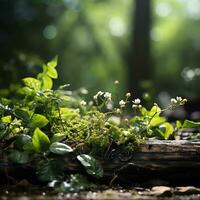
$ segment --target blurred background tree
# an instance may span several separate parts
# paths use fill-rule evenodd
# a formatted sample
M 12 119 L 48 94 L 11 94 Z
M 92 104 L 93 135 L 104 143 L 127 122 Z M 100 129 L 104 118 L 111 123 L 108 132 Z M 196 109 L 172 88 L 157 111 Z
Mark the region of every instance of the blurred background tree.
M 200 91 L 199 87 L 200 79 L 200 4 L 199 0 L 117 0 L 96 0 L 92 1 L 86 0 L 10 0 L 0 0 L 0 62 L 1 66 L 0 71 L 0 88 L 6 88 L 10 84 L 19 82 L 22 77 L 36 74 L 40 69 L 43 60 L 45 62 L 58 54 L 59 58 L 59 64 L 58 68 L 60 76 L 58 84 L 71 83 L 71 89 L 76 89 L 84 86 L 90 90 L 92 95 L 99 90 L 104 90 L 113 91 L 115 87 L 113 83 L 116 79 L 120 81 L 120 86 L 118 90 L 119 95 L 125 94 L 128 90 L 136 95 L 145 92 L 149 92 L 151 96 L 158 99 L 163 105 L 167 103 L 172 95 L 182 95 L 189 98 L 196 98 L 200 96 Z M 143 21 L 147 19 L 146 23 Z

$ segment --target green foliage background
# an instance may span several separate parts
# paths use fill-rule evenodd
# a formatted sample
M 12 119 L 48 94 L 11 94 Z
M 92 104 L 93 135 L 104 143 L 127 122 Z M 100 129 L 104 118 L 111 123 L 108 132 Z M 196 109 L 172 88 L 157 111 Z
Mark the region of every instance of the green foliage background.
M 5 88 L 12 83 L 16 83 L 22 78 L 28 75 L 35 75 L 40 69 L 42 60 L 48 60 L 56 55 L 59 55 L 59 62 L 58 69 L 60 76 L 60 81 L 56 84 L 70 83 L 72 89 L 76 89 L 80 87 L 84 86 L 94 93 L 98 90 L 113 90 L 114 86 L 113 82 L 117 79 L 120 81 L 119 95 L 126 89 L 126 78 L 127 66 L 126 57 L 130 42 L 131 33 L 134 8 L 134 2 L 130 0 L 109 0 L 96 0 L 92 1 L 86 0 L 62 0 L 58 1 L 54 0 L 32 0 L 28 1 L 24 0 L 0 0 L 0 43 L 1 47 L 0 52 L 0 62 L 1 66 L 0 71 L 0 87 Z M 200 62 L 199 52 L 200 50 L 200 19 L 199 2 L 196 0 L 187 1 L 171 0 L 153 0 L 152 7 L 153 20 L 151 34 L 151 49 L 153 64 L 151 82 L 151 87 L 155 88 L 155 94 L 164 91 L 171 95 L 198 96 L 199 92 L 198 85 L 200 81 L 198 69 Z

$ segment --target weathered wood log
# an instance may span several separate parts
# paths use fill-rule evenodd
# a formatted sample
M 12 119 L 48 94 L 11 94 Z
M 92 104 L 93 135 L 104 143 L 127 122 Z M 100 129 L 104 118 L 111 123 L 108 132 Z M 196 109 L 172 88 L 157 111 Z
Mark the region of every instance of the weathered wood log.
M 104 170 L 104 180 L 110 180 L 114 177 L 119 177 L 115 180 L 126 182 L 133 184 L 144 184 L 148 185 L 151 184 L 168 183 L 172 185 L 182 185 L 187 184 L 200 185 L 200 142 L 194 142 L 186 140 L 159 140 L 151 139 L 140 145 L 136 151 L 129 153 L 120 149 L 111 149 L 108 153 L 105 158 L 99 158 L 103 166 Z M 66 171 L 75 173 L 78 172 L 84 172 L 84 170 L 81 166 L 79 162 L 73 157 L 66 156 L 66 160 L 67 162 Z M 9 163 L 1 162 L 0 167 L 2 169 L 7 169 L 12 168 L 12 172 L 14 170 L 14 166 Z M 32 171 L 30 169 L 31 167 L 34 171 L 34 167 L 30 165 L 26 166 L 22 165 L 24 172 L 24 174 L 26 170 Z M 17 165 L 16 169 L 19 170 L 20 169 L 20 165 Z
M 115 174 L 118 174 L 118 177 L 126 181 L 146 184 L 155 180 L 160 180 L 163 182 L 173 184 L 200 184 L 200 142 L 193 142 L 185 140 L 149 140 L 144 144 L 140 145 L 139 149 L 131 154 L 126 162 L 122 162 L 120 153 L 113 156 L 113 162 L 103 162 L 107 173 L 109 172 L 113 172 L 113 168 Z

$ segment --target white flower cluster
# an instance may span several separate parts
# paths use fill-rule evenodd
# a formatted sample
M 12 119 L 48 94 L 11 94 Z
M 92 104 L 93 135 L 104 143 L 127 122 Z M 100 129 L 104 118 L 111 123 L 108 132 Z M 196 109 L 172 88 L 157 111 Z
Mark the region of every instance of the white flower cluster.
M 141 108 L 143 106 L 140 105 L 141 101 L 138 97 L 137 99 L 136 99 L 133 101 L 131 102 L 133 103 L 132 107 L 133 109 L 137 108 Z
M 107 101 L 111 101 L 111 97 L 112 97 L 111 93 L 107 92 L 106 93 L 105 91 L 104 96 L 107 100 Z
M 96 93 L 93 97 L 94 100 L 97 100 L 100 95 L 101 97 L 104 93 L 102 91 L 98 91 L 97 94 Z
M 107 92 L 98 91 L 97 94 L 94 95 L 93 98 L 95 100 L 99 99 L 97 98 L 100 97 L 104 97 L 106 101 L 111 101 L 112 96 L 111 93 Z
M 171 101 L 172 106 L 176 106 L 183 105 L 187 102 L 187 99 L 182 99 L 184 98 L 180 97 L 177 96 L 176 98 L 172 98 Z
M 80 103 L 81 106 L 86 106 L 87 105 L 86 101 L 82 100 Z

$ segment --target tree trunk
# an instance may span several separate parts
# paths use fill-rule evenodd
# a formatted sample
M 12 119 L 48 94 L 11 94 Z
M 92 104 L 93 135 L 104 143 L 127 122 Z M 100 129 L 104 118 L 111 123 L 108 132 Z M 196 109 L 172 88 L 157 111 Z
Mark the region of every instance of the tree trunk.
M 130 92 L 134 93 L 135 96 L 141 97 L 143 92 L 141 86 L 142 81 L 148 80 L 150 77 L 151 68 L 150 67 L 150 36 L 151 14 L 151 0 L 135 0 L 135 8 L 133 24 L 134 30 L 133 28 L 132 35 L 130 51 L 128 54 L 128 88 Z

